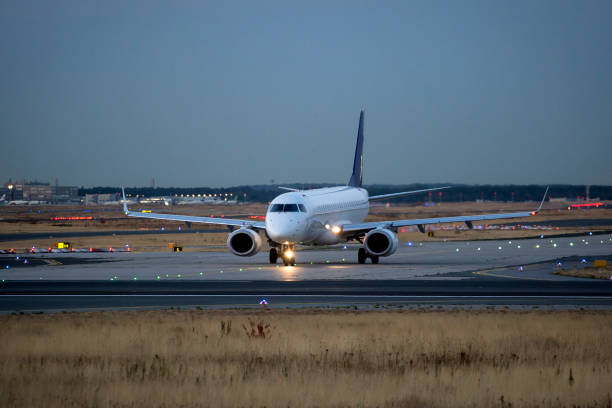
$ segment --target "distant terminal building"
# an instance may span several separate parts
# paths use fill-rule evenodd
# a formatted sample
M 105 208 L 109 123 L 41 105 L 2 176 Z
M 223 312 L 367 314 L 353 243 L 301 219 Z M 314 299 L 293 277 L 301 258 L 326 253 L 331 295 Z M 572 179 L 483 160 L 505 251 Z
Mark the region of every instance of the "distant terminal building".
M 4 184 L 0 192 L 0 196 L 5 195 L 7 201 L 22 201 L 56 203 L 79 202 L 78 187 L 70 186 L 61 186 L 57 185 L 53 186 L 48 183 L 40 182 L 36 181 L 32 182 L 25 181 L 21 182 L 14 182 L 10 181 Z
M 174 204 L 174 199 L 171 197 L 158 196 L 160 197 L 142 197 L 138 199 L 138 202 L 142 204 L 162 204 L 167 206 L 173 204 Z
M 110 194 L 86 194 L 84 202 L 86 206 L 87 205 L 110 204 L 119 204 L 119 197 L 118 193 L 112 193 Z

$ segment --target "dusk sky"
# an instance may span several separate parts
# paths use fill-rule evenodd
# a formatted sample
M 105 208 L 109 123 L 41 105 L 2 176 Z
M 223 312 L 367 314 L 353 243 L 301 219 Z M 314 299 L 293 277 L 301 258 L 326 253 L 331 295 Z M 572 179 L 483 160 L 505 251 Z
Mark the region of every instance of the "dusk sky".
M 364 183 L 406 184 L 411 183 L 524 184 L 612 184 L 612 1 L 327 1 L 323 2 L 265 1 L 21 1 L 3 0 L 0 5 L 0 181 L 30 179 L 80 186 L 148 186 L 154 177 L 158 186 L 230 186 L 250 184 L 305 182 L 347 183 L 350 175 L 360 108 L 365 110 Z

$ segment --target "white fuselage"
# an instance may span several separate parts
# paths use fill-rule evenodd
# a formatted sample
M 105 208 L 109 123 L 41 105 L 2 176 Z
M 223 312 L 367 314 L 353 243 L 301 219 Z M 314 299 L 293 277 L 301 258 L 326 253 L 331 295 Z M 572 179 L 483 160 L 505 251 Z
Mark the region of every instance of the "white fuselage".
M 278 196 L 271 202 L 266 215 L 265 227 L 268 237 L 278 243 L 323 244 L 334 244 L 340 242 L 340 236 L 334 232 L 335 227 L 340 227 L 344 224 L 353 224 L 360 223 L 366 218 L 369 208 L 368 192 L 362 188 L 343 186 L 285 193 Z

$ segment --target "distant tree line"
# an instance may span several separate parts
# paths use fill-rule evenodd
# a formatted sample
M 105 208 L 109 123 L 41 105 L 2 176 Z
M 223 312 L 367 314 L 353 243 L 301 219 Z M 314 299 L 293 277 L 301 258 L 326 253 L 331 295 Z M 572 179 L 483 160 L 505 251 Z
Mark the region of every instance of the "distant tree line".
M 540 201 L 545 191 L 546 185 L 471 185 L 449 184 L 410 184 L 408 185 L 373 185 L 365 186 L 370 195 L 380 195 L 403 191 L 419 190 L 423 189 L 451 185 L 449 189 L 424 193 L 393 199 L 394 202 L 409 202 L 438 201 L 453 202 L 483 200 L 488 201 Z M 148 197 L 155 196 L 162 196 L 210 194 L 232 195 L 231 197 L 239 201 L 268 202 L 284 191 L 279 189 L 277 185 L 253 185 L 224 188 L 196 187 L 134 187 L 126 188 L 126 194 L 136 195 Z M 572 200 L 584 200 L 586 196 L 586 189 L 584 185 L 551 185 L 548 196 L 554 198 L 565 197 Z M 605 200 L 612 200 L 612 186 L 591 185 L 590 190 L 590 197 Z M 107 194 L 120 193 L 121 187 L 97 187 L 87 188 L 81 187 L 78 195 L 93 194 Z M 294 188 L 307 189 L 331 186 L 334 184 L 312 183 L 314 184 L 296 184 L 286 185 Z

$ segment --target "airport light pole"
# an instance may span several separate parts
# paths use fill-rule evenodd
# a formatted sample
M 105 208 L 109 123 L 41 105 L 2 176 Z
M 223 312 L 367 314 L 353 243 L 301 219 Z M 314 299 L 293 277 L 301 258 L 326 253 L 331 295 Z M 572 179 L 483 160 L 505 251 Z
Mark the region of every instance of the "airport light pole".
M 8 187 L 11 197 L 11 201 L 15 200 L 14 199 L 13 193 L 14 185 L 12 184 L 10 184 L 6 187 Z

